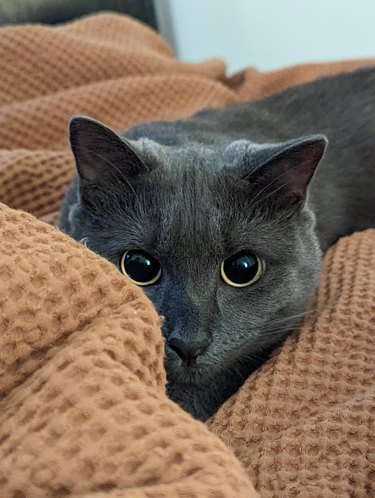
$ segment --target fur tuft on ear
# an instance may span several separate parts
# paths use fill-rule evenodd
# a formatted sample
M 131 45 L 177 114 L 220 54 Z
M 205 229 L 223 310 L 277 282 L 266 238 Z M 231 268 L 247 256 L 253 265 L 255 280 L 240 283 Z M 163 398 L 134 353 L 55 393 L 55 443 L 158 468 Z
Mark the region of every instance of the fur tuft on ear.
M 101 123 L 91 118 L 83 116 L 74 116 L 69 123 L 70 143 L 75 159 L 81 186 L 93 184 L 99 184 L 110 178 L 124 178 L 128 181 L 131 178 L 143 173 L 147 172 L 147 168 L 129 143 L 118 135 L 112 130 Z

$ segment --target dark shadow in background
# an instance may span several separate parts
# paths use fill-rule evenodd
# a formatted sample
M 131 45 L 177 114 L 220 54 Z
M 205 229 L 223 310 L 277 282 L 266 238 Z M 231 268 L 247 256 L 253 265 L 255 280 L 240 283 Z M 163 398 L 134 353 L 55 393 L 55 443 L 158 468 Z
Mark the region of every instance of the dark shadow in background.
M 155 29 L 158 29 L 154 5 L 154 0 L 0 0 L 0 25 L 24 23 L 29 22 L 52 24 L 66 22 L 78 17 L 99 11 L 109 11 L 127 14 L 147 24 Z

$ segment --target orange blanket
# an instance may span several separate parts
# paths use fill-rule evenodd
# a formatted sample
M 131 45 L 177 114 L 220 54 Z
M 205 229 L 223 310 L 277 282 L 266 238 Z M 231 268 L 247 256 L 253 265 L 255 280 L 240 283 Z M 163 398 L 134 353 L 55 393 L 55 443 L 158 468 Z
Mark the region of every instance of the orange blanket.
M 158 318 L 143 292 L 124 279 L 113 266 L 38 219 L 56 211 L 73 172 L 73 160 L 68 147 L 66 128 L 70 114 L 88 114 L 119 130 L 144 120 L 180 118 L 204 107 L 215 107 L 258 97 L 319 76 L 374 63 L 365 61 L 295 67 L 266 74 L 251 68 L 227 79 L 223 62 L 218 60 L 195 64 L 177 62 L 160 36 L 126 17 L 103 14 L 58 27 L 26 26 L 0 29 L 0 217 L 0 498 L 205 497 L 362 497 L 374 495 L 375 465 L 375 342 L 375 231 L 369 230 L 344 239 L 328 252 L 314 306 L 318 313 L 311 314 L 298 335 L 291 336 L 269 362 L 256 372 L 205 426 L 191 417 L 166 398 L 163 347 Z

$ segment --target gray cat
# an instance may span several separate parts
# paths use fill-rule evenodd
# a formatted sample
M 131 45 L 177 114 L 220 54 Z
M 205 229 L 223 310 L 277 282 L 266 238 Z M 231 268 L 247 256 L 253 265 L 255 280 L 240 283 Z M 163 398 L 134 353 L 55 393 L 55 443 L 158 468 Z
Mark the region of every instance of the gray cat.
M 300 322 L 307 303 L 315 291 L 323 253 L 340 237 L 375 225 L 375 67 L 323 79 L 293 88 L 256 102 L 201 112 L 188 119 L 172 122 L 154 122 L 136 126 L 120 136 L 97 121 L 84 117 L 74 117 L 70 124 L 70 138 L 78 172 L 67 194 L 61 210 L 61 229 L 77 240 L 86 239 L 88 247 L 109 260 L 132 280 L 142 286 L 160 314 L 164 316 L 165 356 L 169 396 L 198 419 L 206 420 L 242 384 L 244 380 Z

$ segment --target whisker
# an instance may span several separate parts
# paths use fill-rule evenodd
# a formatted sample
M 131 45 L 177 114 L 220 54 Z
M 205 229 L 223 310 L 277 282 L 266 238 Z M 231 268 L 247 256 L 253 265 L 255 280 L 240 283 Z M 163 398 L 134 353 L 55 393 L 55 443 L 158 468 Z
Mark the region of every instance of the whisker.
M 286 322 L 300 318 L 303 318 L 307 316 L 311 316 L 317 314 L 317 310 L 313 309 L 311 310 L 307 310 L 303 312 L 294 315 L 290 315 L 286 317 L 283 317 L 279 319 L 272 320 L 268 323 L 273 324 L 277 324 Z
M 280 333 L 289 332 L 299 331 L 302 328 L 300 327 L 289 327 L 285 326 L 284 328 L 278 328 L 273 330 L 269 330 L 260 332 L 259 337 L 260 338 L 276 336 L 282 334 Z

